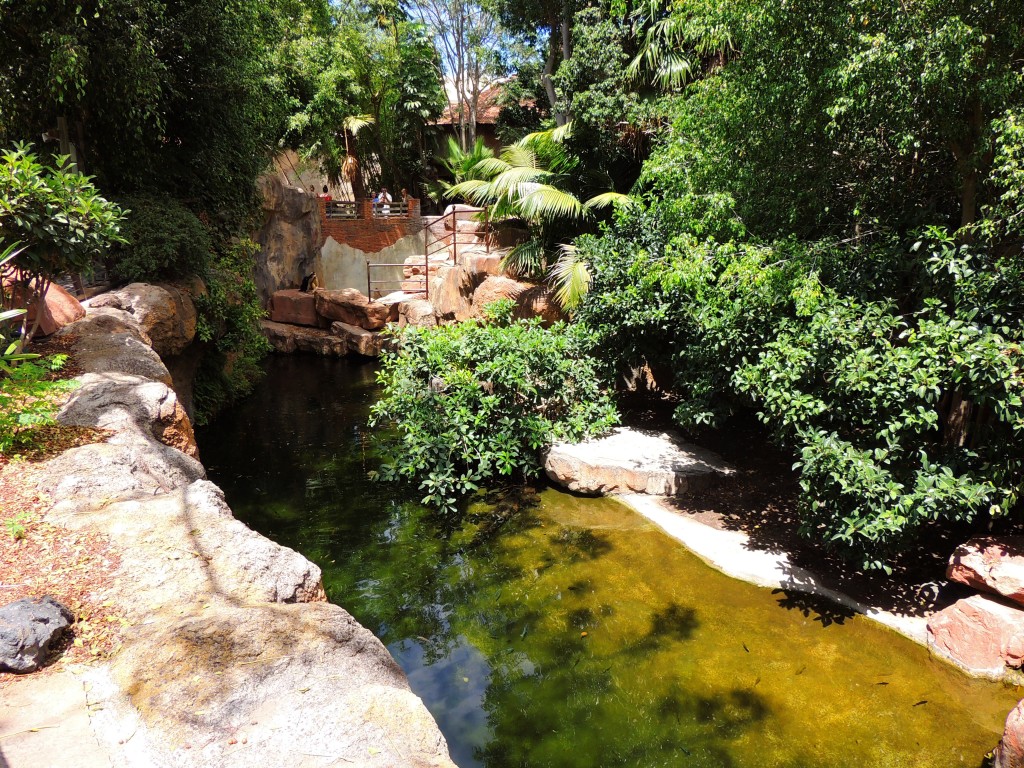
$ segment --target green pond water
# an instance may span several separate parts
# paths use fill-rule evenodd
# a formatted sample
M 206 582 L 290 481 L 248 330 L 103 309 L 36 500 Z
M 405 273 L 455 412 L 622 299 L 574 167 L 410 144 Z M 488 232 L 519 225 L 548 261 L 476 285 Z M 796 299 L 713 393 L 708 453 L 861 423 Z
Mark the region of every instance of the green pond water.
M 719 574 L 631 510 L 612 500 L 581 498 L 552 490 L 496 493 L 470 507 L 463 523 L 448 525 L 419 506 L 407 492 L 366 479 L 375 462 L 365 415 L 377 392 L 373 366 L 309 357 L 275 357 L 268 362 L 268 376 L 253 395 L 200 433 L 201 457 L 238 517 L 280 543 L 295 548 L 322 566 L 327 593 L 384 641 L 439 724 L 460 767 L 796 766 L 978 766 L 998 740 L 1005 715 L 1020 697 L 1014 689 L 967 678 L 929 656 L 926 650 L 868 621 L 798 595 L 760 589 Z

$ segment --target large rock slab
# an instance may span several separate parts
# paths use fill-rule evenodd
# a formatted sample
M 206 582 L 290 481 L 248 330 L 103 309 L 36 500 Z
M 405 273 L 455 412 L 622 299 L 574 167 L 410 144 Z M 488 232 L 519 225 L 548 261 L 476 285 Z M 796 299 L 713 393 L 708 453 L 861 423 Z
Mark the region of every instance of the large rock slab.
M 90 308 L 110 307 L 130 313 L 149 339 L 154 351 L 163 358 L 180 354 L 194 340 L 197 324 L 197 311 L 190 295 L 174 286 L 163 286 L 140 283 L 132 283 L 121 289 L 96 296 L 87 302 Z
M 72 349 L 75 360 L 83 370 L 96 373 L 113 372 L 125 373 L 162 382 L 170 387 L 172 382 L 170 373 L 158 355 L 148 343 L 148 337 L 138 330 L 138 326 L 132 327 L 131 314 L 111 308 L 95 310 L 89 310 L 86 319 L 63 328 L 58 336 L 70 335 L 74 340 Z
M 75 618 L 70 610 L 49 596 L 36 599 L 25 598 L 0 607 L 0 670 L 21 673 L 33 671 L 43 664 L 51 645 L 59 639 Z
M 91 679 L 90 705 L 102 712 L 95 718 L 101 739 L 114 748 L 129 737 L 135 765 L 172 765 L 182 768 L 225 766 L 265 768 L 357 765 L 366 768 L 455 768 L 447 754 L 447 746 L 426 708 L 408 687 L 405 677 L 382 644 L 340 607 L 326 603 L 241 605 L 214 597 L 206 604 L 184 612 L 167 610 L 134 627 L 114 661 L 107 681 Z M 125 726 L 135 718 L 144 726 L 138 732 Z
M 387 304 L 370 300 L 358 290 L 347 288 L 339 290 L 330 290 L 318 289 L 314 292 L 317 314 L 324 319 L 341 322 L 360 327 L 367 330 L 380 330 L 392 321 L 397 320 L 398 314 L 397 305 Z
M 521 319 L 539 318 L 546 327 L 565 318 L 548 287 L 542 285 L 515 280 L 505 276 L 491 275 L 485 277 L 473 293 L 472 300 L 472 317 L 485 317 L 486 308 L 494 302 L 505 299 L 511 300 L 515 303 L 514 317 Z
M 362 328 L 338 321 L 331 324 L 331 331 L 335 336 L 344 340 L 349 352 L 368 357 L 379 357 L 382 352 L 388 345 L 390 340 L 380 333 L 366 330 Z
M 260 324 L 264 334 L 275 351 L 285 354 L 303 352 L 325 356 L 343 356 L 349 353 L 348 341 L 327 330 L 279 323 L 263 320 Z
M 413 299 L 399 303 L 399 312 L 398 327 L 408 326 L 419 327 L 436 327 L 435 311 L 433 305 L 425 299 Z
M 319 325 L 314 295 L 310 292 L 304 292 L 298 289 L 284 289 L 274 292 L 272 299 L 271 318 L 272 322 L 310 326 L 314 327 Z
M 992 768 L 1024 768 L 1024 699 L 1009 713 L 1006 721 L 1002 738 L 993 755 Z
M 463 265 L 444 264 L 439 267 L 430 283 L 429 297 L 438 319 L 447 322 L 460 322 L 472 317 L 472 298 L 477 282 Z
M 1002 677 L 1009 668 L 1020 668 L 1024 660 L 1024 610 L 983 595 L 974 595 L 957 602 L 929 618 L 927 627 L 929 648 L 974 675 L 996 678 Z
M 552 480 L 573 491 L 607 494 L 642 493 L 656 495 L 675 495 L 710 486 L 734 472 L 730 466 L 711 452 L 682 442 L 667 434 L 618 427 L 607 436 L 580 443 L 556 443 L 548 451 L 544 460 L 545 471 Z
M 263 204 L 264 221 L 253 238 L 260 247 L 254 270 L 254 280 L 266 307 L 276 290 L 299 287 L 304 277 L 314 272 L 315 257 L 322 241 L 320 212 L 317 198 L 304 189 L 284 184 L 278 174 L 265 174 L 258 182 Z
M 89 373 L 78 377 L 79 385 L 73 392 L 56 417 L 60 423 L 111 430 L 118 432 L 132 429 L 179 450 L 194 458 L 199 455 L 191 423 L 173 390 L 162 382 L 122 373 L 109 372 L 105 373 Z
M 947 570 L 947 578 L 979 590 L 996 594 L 1019 604 L 1024 604 L 1024 537 L 1020 536 L 975 538 L 958 547 L 951 558 Z

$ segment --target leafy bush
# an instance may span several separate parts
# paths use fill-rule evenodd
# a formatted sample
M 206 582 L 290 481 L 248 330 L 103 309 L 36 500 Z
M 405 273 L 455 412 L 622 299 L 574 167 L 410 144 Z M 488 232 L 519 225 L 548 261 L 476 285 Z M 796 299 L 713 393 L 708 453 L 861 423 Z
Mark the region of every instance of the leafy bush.
M 991 246 L 957 244 L 941 229 L 931 229 L 913 246 L 880 239 L 872 244 L 786 241 L 762 243 L 739 239 L 723 242 L 693 234 L 707 231 L 708 218 L 651 214 L 681 209 L 679 201 L 627 216 L 614 231 L 576 243 L 595 277 L 577 317 L 594 332 L 610 368 L 647 364 L 671 372 L 670 387 L 680 400 L 675 419 L 687 430 L 720 425 L 732 411 L 751 408 L 795 454 L 800 482 L 803 532 L 869 567 L 885 567 L 887 558 L 934 526 L 967 523 L 980 527 L 1015 510 L 1024 489 L 1024 462 L 1019 447 L 1024 436 L 1024 286 L 1018 257 L 997 255 Z
M 414 480 L 424 492 L 423 503 L 448 511 L 453 509 L 459 497 L 476 490 L 483 481 L 515 475 L 535 476 L 541 471 L 539 452 L 556 440 L 577 440 L 604 432 L 617 422 L 616 410 L 585 351 L 591 339 L 579 328 L 556 324 L 545 330 L 537 320 L 510 323 L 511 307 L 506 305 L 492 323 L 472 321 L 433 329 L 407 328 L 400 336 L 399 349 L 384 356 L 379 377 L 385 391 L 372 410 L 372 424 L 394 423 L 398 436 L 391 458 L 380 471 L 382 478 Z
M 167 195 L 140 194 L 124 197 L 120 201 L 128 210 L 123 230 L 126 243 L 111 254 L 111 272 L 116 279 L 131 282 L 156 282 L 205 273 L 213 246 L 210 234 L 206 226 L 182 203 Z
M 4 151 L 0 157 L 0 239 L 13 239 L 21 245 L 15 253 L 5 249 L 0 275 L 4 283 L 18 281 L 30 287 L 36 297 L 45 295 L 51 281 L 67 272 L 88 272 L 92 266 L 92 258 L 101 254 L 113 243 L 121 241 L 119 226 L 122 213 L 119 208 L 99 195 L 90 178 L 71 170 L 67 157 L 57 157 L 52 166 L 44 165 L 26 144 L 19 144 L 12 150 Z M 0 292 L 5 307 L 8 298 L 4 292 Z M 27 336 L 27 329 L 23 329 L 22 340 Z
M 247 395 L 263 373 L 258 361 L 271 349 L 258 323 L 265 315 L 252 275 L 253 260 L 259 247 L 251 240 L 243 239 L 229 246 L 225 254 L 215 257 L 206 273 L 207 294 L 195 298 L 198 312 L 197 335 L 200 341 L 211 344 L 204 355 L 194 383 L 195 423 L 204 425 L 211 416 L 234 399 Z
M 51 380 L 51 372 L 61 369 L 66 361 L 66 355 L 54 355 L 37 361 L 23 361 L 5 371 L 0 380 L 0 455 L 23 451 L 34 446 L 35 428 L 53 424 L 59 396 L 75 385 L 69 380 Z

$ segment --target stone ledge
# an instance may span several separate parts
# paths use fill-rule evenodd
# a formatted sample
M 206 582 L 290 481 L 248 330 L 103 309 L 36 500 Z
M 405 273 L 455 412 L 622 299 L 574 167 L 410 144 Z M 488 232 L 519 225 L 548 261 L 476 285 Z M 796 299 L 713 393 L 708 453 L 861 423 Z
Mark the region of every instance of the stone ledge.
M 605 437 L 574 444 L 556 443 L 548 451 L 544 459 L 544 468 L 549 478 L 573 491 L 604 494 L 642 493 L 671 496 L 710 486 L 733 473 L 733 469 L 713 453 L 681 441 L 667 434 L 618 427 Z

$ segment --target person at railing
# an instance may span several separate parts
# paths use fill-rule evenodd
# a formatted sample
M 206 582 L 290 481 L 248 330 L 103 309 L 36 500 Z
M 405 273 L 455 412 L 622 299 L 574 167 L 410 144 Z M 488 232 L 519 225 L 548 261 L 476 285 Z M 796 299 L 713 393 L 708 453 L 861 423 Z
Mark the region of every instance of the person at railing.
M 390 216 L 390 205 L 387 205 L 392 202 L 392 198 L 386 187 L 382 187 L 381 191 L 374 199 L 374 207 L 379 216 L 386 217 Z
M 326 201 L 330 201 L 333 199 L 329 191 L 328 185 L 324 185 L 322 189 L 322 193 L 318 196 Z

